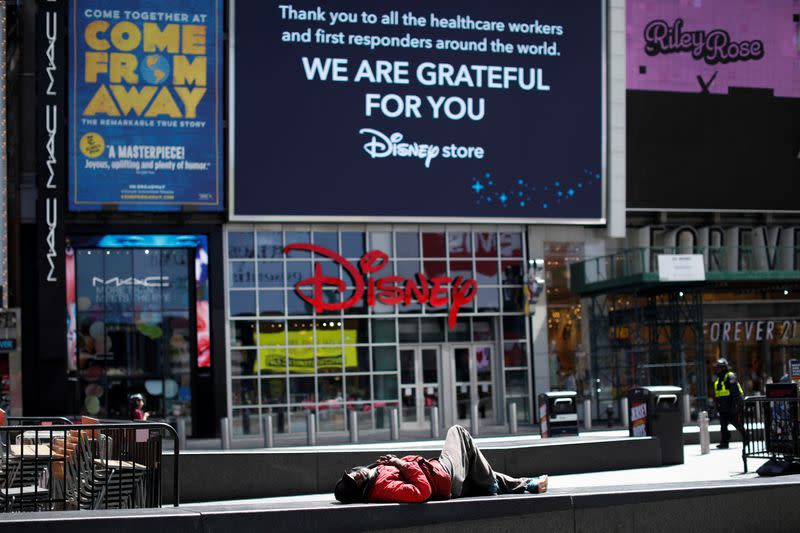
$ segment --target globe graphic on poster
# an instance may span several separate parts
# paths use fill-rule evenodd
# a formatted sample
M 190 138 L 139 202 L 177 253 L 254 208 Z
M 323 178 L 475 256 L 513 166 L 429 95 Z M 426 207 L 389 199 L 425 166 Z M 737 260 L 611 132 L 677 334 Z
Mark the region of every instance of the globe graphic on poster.
M 158 85 L 164 82 L 170 76 L 170 67 L 169 63 L 165 57 L 159 54 L 151 54 L 146 56 L 140 66 L 139 70 L 141 76 L 147 84 L 154 85 Z

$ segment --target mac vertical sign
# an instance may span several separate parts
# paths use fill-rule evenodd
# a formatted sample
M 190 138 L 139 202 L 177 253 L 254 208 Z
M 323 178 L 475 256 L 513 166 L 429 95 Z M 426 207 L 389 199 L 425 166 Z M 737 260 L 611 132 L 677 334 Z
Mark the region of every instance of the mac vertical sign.
M 66 298 L 64 245 L 65 239 L 63 214 L 64 210 L 64 200 L 66 113 L 66 0 L 39 0 L 36 24 L 36 90 L 37 100 L 36 125 L 37 190 L 37 244 L 38 322 L 47 325 L 51 334 L 39 338 L 36 350 L 42 359 L 56 359 L 66 361 L 64 355 L 66 347 L 66 322 L 62 307 L 54 304 Z

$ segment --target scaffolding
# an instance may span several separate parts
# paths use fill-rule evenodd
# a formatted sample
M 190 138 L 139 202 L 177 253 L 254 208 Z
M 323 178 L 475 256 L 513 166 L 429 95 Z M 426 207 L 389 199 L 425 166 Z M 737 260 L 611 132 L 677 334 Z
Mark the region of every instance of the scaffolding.
M 595 416 L 602 419 L 604 410 L 618 410 L 620 401 L 631 386 L 656 385 L 673 385 L 682 387 L 694 400 L 695 412 L 707 408 L 707 380 L 704 348 L 702 295 L 700 290 L 682 290 L 662 285 L 601 293 L 589 296 L 590 345 L 593 356 L 591 363 Z

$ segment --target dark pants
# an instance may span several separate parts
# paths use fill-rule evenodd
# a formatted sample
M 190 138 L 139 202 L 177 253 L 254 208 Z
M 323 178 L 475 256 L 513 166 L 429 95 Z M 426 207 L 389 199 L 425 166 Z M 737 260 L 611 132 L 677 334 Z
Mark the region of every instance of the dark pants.
M 439 461 L 451 476 L 452 482 L 451 497 L 456 498 L 461 496 L 478 495 L 486 495 L 493 481 L 497 480 L 500 493 L 521 493 L 525 491 L 528 478 L 516 478 L 494 471 L 491 466 L 475 443 L 472 437 L 464 427 L 456 425 L 451 427 L 448 431 Z
M 742 437 L 743 441 L 747 441 L 747 437 L 741 420 L 741 416 L 738 411 L 730 412 L 721 412 L 719 414 L 721 430 L 721 439 L 720 443 L 727 445 L 730 440 L 730 432 L 728 428 L 728 424 L 732 424 L 738 431 Z

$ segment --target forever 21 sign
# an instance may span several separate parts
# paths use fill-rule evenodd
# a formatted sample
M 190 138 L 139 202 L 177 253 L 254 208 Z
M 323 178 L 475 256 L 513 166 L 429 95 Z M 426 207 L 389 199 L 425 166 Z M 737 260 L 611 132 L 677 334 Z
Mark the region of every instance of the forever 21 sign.
M 424 273 L 417 273 L 415 279 L 394 275 L 390 275 L 380 278 L 374 276 L 388 265 L 388 254 L 377 250 L 366 252 L 358 262 L 358 267 L 337 253 L 321 246 L 305 243 L 289 244 L 284 249 L 285 254 L 295 251 L 311 252 L 329 259 L 342 266 L 352 280 L 352 284 L 341 278 L 324 275 L 321 263 L 316 263 L 314 274 L 310 277 L 296 283 L 295 288 L 299 297 L 314 307 L 317 312 L 343 310 L 353 307 L 365 299 L 368 306 L 372 307 L 378 303 L 389 305 L 409 304 L 416 302 L 429 305 L 434 308 L 450 305 L 448 313 L 448 325 L 452 330 L 455 326 L 460 309 L 474 300 L 477 293 L 477 282 L 473 279 L 464 279 L 461 275 L 454 278 L 447 276 L 436 276 L 429 279 Z M 352 296 L 341 302 L 331 302 L 326 300 L 325 293 L 332 289 L 341 294 L 345 292 L 348 285 L 355 287 Z M 304 287 L 310 287 L 312 290 L 310 296 Z

